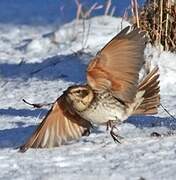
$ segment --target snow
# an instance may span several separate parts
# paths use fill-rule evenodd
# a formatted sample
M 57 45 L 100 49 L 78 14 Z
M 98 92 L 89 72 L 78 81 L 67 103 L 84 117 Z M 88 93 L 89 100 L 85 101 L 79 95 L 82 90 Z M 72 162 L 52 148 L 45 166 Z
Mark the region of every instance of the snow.
M 52 102 L 71 84 L 78 84 L 85 81 L 85 73 L 86 65 L 96 52 L 121 30 L 121 26 L 126 27 L 128 23 L 119 18 L 99 16 L 85 21 L 73 21 L 62 26 L 57 29 L 54 24 L 49 26 L 40 24 L 38 26 L 30 24 L 26 25 L 20 24 L 0 24 L 0 95 L 1 93 L 0 103 L 0 179 L 14 179 L 21 180 L 25 179 L 29 180 L 38 179 L 48 180 L 61 179 L 69 180 L 74 179 L 107 179 L 112 180 L 116 179 L 121 180 L 160 179 L 175 180 L 176 158 L 176 140 L 175 133 L 176 121 L 169 117 L 162 108 L 157 115 L 153 116 L 132 117 L 127 121 L 119 126 L 119 134 L 124 137 L 123 144 L 116 144 L 112 139 L 104 127 L 96 127 L 89 137 L 84 137 L 78 141 L 71 142 L 67 145 L 51 149 L 31 149 L 23 154 L 18 152 L 17 148 L 30 136 L 39 122 L 47 111 L 47 109 L 34 109 L 22 102 L 23 98 L 31 102 Z M 176 88 L 176 54 L 168 52 L 160 52 L 156 49 L 149 46 L 146 50 L 146 57 L 153 65 L 158 64 L 160 69 L 161 101 L 162 103 L 172 115 L 176 115 L 175 111 L 176 103 L 175 86 Z M 160 137 L 151 137 L 151 132 L 157 132 L 163 135 Z

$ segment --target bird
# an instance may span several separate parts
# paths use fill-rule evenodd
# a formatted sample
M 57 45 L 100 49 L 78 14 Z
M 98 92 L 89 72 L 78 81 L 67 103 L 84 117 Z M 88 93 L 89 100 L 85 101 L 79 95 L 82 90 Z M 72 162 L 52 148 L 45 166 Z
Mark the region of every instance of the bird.
M 24 152 L 30 148 L 47 148 L 58 147 L 71 141 L 80 139 L 82 136 L 89 135 L 94 124 L 107 126 L 107 129 L 110 129 L 110 134 L 114 141 L 120 143 L 122 138 L 115 130 L 119 124 L 123 123 L 129 117 L 133 115 L 149 115 L 157 113 L 160 102 L 159 70 L 158 65 L 151 69 L 140 81 L 139 74 L 145 63 L 144 50 L 146 46 L 147 40 L 146 32 L 138 30 L 138 28 L 132 29 L 128 26 L 122 30 L 99 51 L 94 58 L 91 59 L 86 71 L 87 82 L 84 84 L 73 85 L 67 88 L 59 98 L 53 103 L 51 108 L 28 140 L 20 147 L 19 151 Z

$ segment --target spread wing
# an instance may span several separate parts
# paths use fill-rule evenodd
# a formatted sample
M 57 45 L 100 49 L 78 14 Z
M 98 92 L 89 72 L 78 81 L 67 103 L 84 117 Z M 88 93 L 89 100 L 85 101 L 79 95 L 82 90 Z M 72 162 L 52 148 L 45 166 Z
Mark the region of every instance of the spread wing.
M 36 130 L 33 134 L 27 141 L 25 144 L 20 147 L 20 152 L 24 152 L 29 148 L 47 148 L 59 146 L 66 143 L 66 142 L 77 139 L 89 132 L 91 125 L 89 122 L 83 119 L 79 116 L 78 115 L 71 112 L 70 111 L 69 106 L 66 104 L 65 99 L 63 94 L 53 105 L 43 120 L 39 125 Z
M 96 57 L 91 61 L 87 69 L 87 80 L 89 85 L 95 90 L 100 90 L 107 89 L 111 91 L 113 95 L 119 98 L 125 102 L 132 102 L 136 94 L 139 74 L 141 68 L 144 63 L 144 50 L 146 42 L 146 37 L 144 37 L 145 33 L 138 30 L 140 29 L 136 29 L 128 33 L 129 27 L 124 29 L 109 42 L 101 51 L 97 53 Z

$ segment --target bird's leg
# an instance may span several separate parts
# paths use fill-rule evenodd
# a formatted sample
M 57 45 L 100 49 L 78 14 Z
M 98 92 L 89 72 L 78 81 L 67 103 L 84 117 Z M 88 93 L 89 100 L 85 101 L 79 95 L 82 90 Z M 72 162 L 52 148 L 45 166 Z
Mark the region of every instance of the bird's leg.
M 108 129 L 111 128 L 112 124 L 111 125 L 111 121 L 108 121 L 106 125 L 108 125 L 106 127 L 106 131 L 110 130 Z
M 110 133 L 111 136 L 115 142 L 121 143 L 120 140 L 124 138 L 123 137 L 114 132 L 114 129 L 118 130 L 116 126 L 117 125 L 114 125 L 112 121 L 108 121 L 107 125 L 108 129 L 110 127 L 111 128 Z
M 89 136 L 90 134 L 90 129 L 87 129 L 87 131 L 86 129 L 82 135 L 83 136 Z

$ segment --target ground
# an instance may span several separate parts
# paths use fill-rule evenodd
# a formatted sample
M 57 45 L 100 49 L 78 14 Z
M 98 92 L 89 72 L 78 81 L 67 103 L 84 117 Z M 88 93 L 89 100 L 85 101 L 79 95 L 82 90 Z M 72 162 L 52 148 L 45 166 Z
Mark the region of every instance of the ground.
M 159 112 L 156 116 L 142 116 L 129 118 L 126 122 L 119 126 L 119 134 L 125 138 L 122 144 L 116 144 L 112 139 L 104 127 L 95 127 L 90 136 L 84 137 L 78 141 L 74 141 L 64 146 L 58 148 L 48 149 L 31 149 L 24 153 L 19 153 L 18 148 L 32 133 L 48 109 L 35 109 L 22 102 L 23 98 L 33 103 L 44 102 L 53 102 L 69 85 L 81 83 L 85 81 L 85 71 L 87 64 L 92 57 L 101 48 L 118 32 L 129 24 L 120 18 L 106 17 L 102 16 L 93 18 L 87 21 L 74 21 L 64 25 L 57 29 L 55 25 L 42 25 L 0 24 L 0 95 L 1 93 L 0 103 L 0 179 L 12 179 L 23 180 L 44 179 L 48 180 L 61 179 L 67 180 L 72 179 L 97 179 L 140 180 L 144 179 L 149 180 L 153 179 L 174 180 L 176 176 L 175 174 L 176 164 L 176 137 L 175 132 L 176 120 L 173 119 L 160 107 Z M 175 91 L 176 83 L 176 55 L 168 52 L 159 51 L 154 48 L 149 46 L 145 52 L 147 61 L 151 61 L 152 66 L 158 65 L 160 69 L 161 101 L 162 105 L 173 115 L 175 115 L 176 99 Z M 162 137 L 151 137 L 152 132 L 160 133 Z

